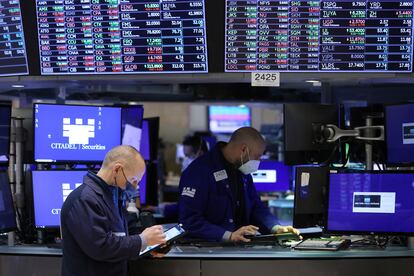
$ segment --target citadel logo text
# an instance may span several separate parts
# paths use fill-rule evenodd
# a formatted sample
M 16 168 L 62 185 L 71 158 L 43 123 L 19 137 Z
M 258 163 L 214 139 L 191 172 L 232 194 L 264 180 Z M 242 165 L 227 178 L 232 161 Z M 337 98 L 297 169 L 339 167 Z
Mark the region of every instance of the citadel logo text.
M 74 150 L 91 150 L 102 151 L 106 150 L 106 146 L 104 146 L 100 144 L 92 145 L 82 144 L 78 144 L 60 143 L 51 143 L 51 148 L 55 150 L 57 149 Z

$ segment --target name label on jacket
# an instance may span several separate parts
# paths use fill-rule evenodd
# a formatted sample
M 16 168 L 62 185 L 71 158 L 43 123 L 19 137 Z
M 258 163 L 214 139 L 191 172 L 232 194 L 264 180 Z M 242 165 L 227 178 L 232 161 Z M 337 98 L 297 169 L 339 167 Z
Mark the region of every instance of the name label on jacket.
M 213 174 L 216 181 L 217 182 L 221 181 L 228 178 L 227 174 L 225 170 L 221 170 L 219 171 L 218 171 Z

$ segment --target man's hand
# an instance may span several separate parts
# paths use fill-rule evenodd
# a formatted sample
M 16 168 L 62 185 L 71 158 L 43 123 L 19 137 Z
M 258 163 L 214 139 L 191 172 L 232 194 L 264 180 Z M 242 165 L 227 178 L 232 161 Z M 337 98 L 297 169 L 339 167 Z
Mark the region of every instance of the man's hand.
M 159 225 L 156 225 L 145 229 L 141 234 L 144 238 L 147 243 L 147 246 L 150 246 L 158 244 L 162 244 L 166 243 L 166 235 L 164 234 L 163 227 Z
M 239 241 L 245 242 L 249 242 L 251 241 L 243 236 L 248 235 L 255 235 L 259 228 L 255 226 L 251 225 L 247 225 L 249 226 L 244 226 L 240 228 L 236 231 L 231 233 L 230 240 L 230 241 L 235 242 L 241 242 Z
M 300 234 L 300 232 L 296 229 L 291 226 L 278 226 L 275 233 L 276 234 L 289 233 L 293 233 L 299 236 Z

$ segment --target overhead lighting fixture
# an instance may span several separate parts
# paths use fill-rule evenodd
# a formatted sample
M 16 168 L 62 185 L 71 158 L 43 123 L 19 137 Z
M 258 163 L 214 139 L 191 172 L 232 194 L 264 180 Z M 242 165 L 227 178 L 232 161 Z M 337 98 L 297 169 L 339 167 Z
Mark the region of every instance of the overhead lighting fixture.
M 12 85 L 12 88 L 23 88 L 26 86 L 19 84 L 16 84 Z

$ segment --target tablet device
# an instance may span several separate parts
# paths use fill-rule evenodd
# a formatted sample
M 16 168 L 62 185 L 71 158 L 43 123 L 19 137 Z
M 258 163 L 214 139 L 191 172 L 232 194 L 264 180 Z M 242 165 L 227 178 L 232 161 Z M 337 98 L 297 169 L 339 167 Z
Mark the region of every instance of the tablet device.
M 147 255 L 151 252 L 163 246 L 167 246 L 171 244 L 171 243 L 179 238 L 185 234 L 185 230 L 183 229 L 181 224 L 178 224 L 164 232 L 166 236 L 166 243 L 164 244 L 160 244 L 149 246 L 144 250 L 140 252 L 139 256 L 143 256 Z

